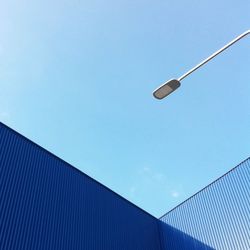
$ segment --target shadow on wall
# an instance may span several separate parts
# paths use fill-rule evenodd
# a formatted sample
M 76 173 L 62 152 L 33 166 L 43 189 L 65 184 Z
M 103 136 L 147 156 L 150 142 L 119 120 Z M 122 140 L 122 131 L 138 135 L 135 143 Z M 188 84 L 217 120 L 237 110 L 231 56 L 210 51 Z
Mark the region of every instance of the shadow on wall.
M 159 221 L 160 225 L 161 238 L 162 244 L 163 249 L 180 250 L 215 250 L 215 248 L 213 248 L 196 239 L 173 227 L 161 221 Z

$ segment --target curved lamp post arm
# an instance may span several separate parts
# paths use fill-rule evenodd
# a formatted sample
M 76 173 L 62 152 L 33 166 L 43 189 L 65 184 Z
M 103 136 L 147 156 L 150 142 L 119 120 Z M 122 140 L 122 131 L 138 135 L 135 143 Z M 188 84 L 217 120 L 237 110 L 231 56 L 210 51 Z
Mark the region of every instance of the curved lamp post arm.
M 172 79 L 168 81 L 156 89 L 153 93 L 154 97 L 158 99 L 162 99 L 171 93 L 175 90 L 180 86 L 180 81 L 182 80 L 192 73 L 205 64 L 211 60 L 219 54 L 237 42 L 244 37 L 250 34 L 250 30 L 248 30 L 243 33 L 230 42 L 220 49 L 207 58 L 197 65 L 187 72 L 177 79 Z

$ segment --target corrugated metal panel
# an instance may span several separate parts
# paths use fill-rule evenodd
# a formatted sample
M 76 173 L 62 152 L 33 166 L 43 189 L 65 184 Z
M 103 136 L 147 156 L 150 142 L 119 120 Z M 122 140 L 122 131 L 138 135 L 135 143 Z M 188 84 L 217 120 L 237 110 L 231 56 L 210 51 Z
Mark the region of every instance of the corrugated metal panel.
M 165 215 L 161 219 L 161 232 L 163 244 L 166 249 L 176 250 L 195 249 L 212 249 L 235 250 L 250 250 L 250 157 L 235 168 L 211 184 Z
M 99 249 L 116 250 L 160 250 L 160 245 L 157 219 L 148 214 L 71 166 L 7 127 L 0 123 L 0 249 L 76 249 L 95 250 Z

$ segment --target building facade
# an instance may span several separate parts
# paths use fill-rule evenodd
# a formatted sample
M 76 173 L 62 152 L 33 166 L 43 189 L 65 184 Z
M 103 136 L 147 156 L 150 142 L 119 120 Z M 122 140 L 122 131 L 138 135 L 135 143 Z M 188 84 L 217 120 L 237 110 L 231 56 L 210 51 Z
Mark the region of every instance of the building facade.
M 75 249 L 98 250 L 152 250 L 175 249 L 250 249 L 250 160 L 248 159 L 230 172 L 195 195 L 182 204 L 159 219 L 157 219 L 67 163 L 16 132 L 0 122 L 0 249 Z

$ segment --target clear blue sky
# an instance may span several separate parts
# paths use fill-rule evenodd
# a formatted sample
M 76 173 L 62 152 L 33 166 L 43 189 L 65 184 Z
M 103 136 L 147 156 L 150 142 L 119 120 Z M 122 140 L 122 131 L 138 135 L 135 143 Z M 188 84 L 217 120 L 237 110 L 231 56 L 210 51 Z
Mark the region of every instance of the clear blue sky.
M 139 0 L 130 1 L 111 0 L 101 1 L 91 0 L 81 1 L 77 0 L 49 1 L 10 0 L 0 2 L 0 120 L 19 132 L 75 166 L 155 216 L 160 216 L 248 157 L 250 153 L 250 36 L 244 39 L 188 78 L 184 80 L 180 89 L 163 101 L 154 100 L 151 93 L 158 85 L 171 78 L 178 77 L 219 48 L 241 33 L 250 28 L 250 0 L 197 1 Z

